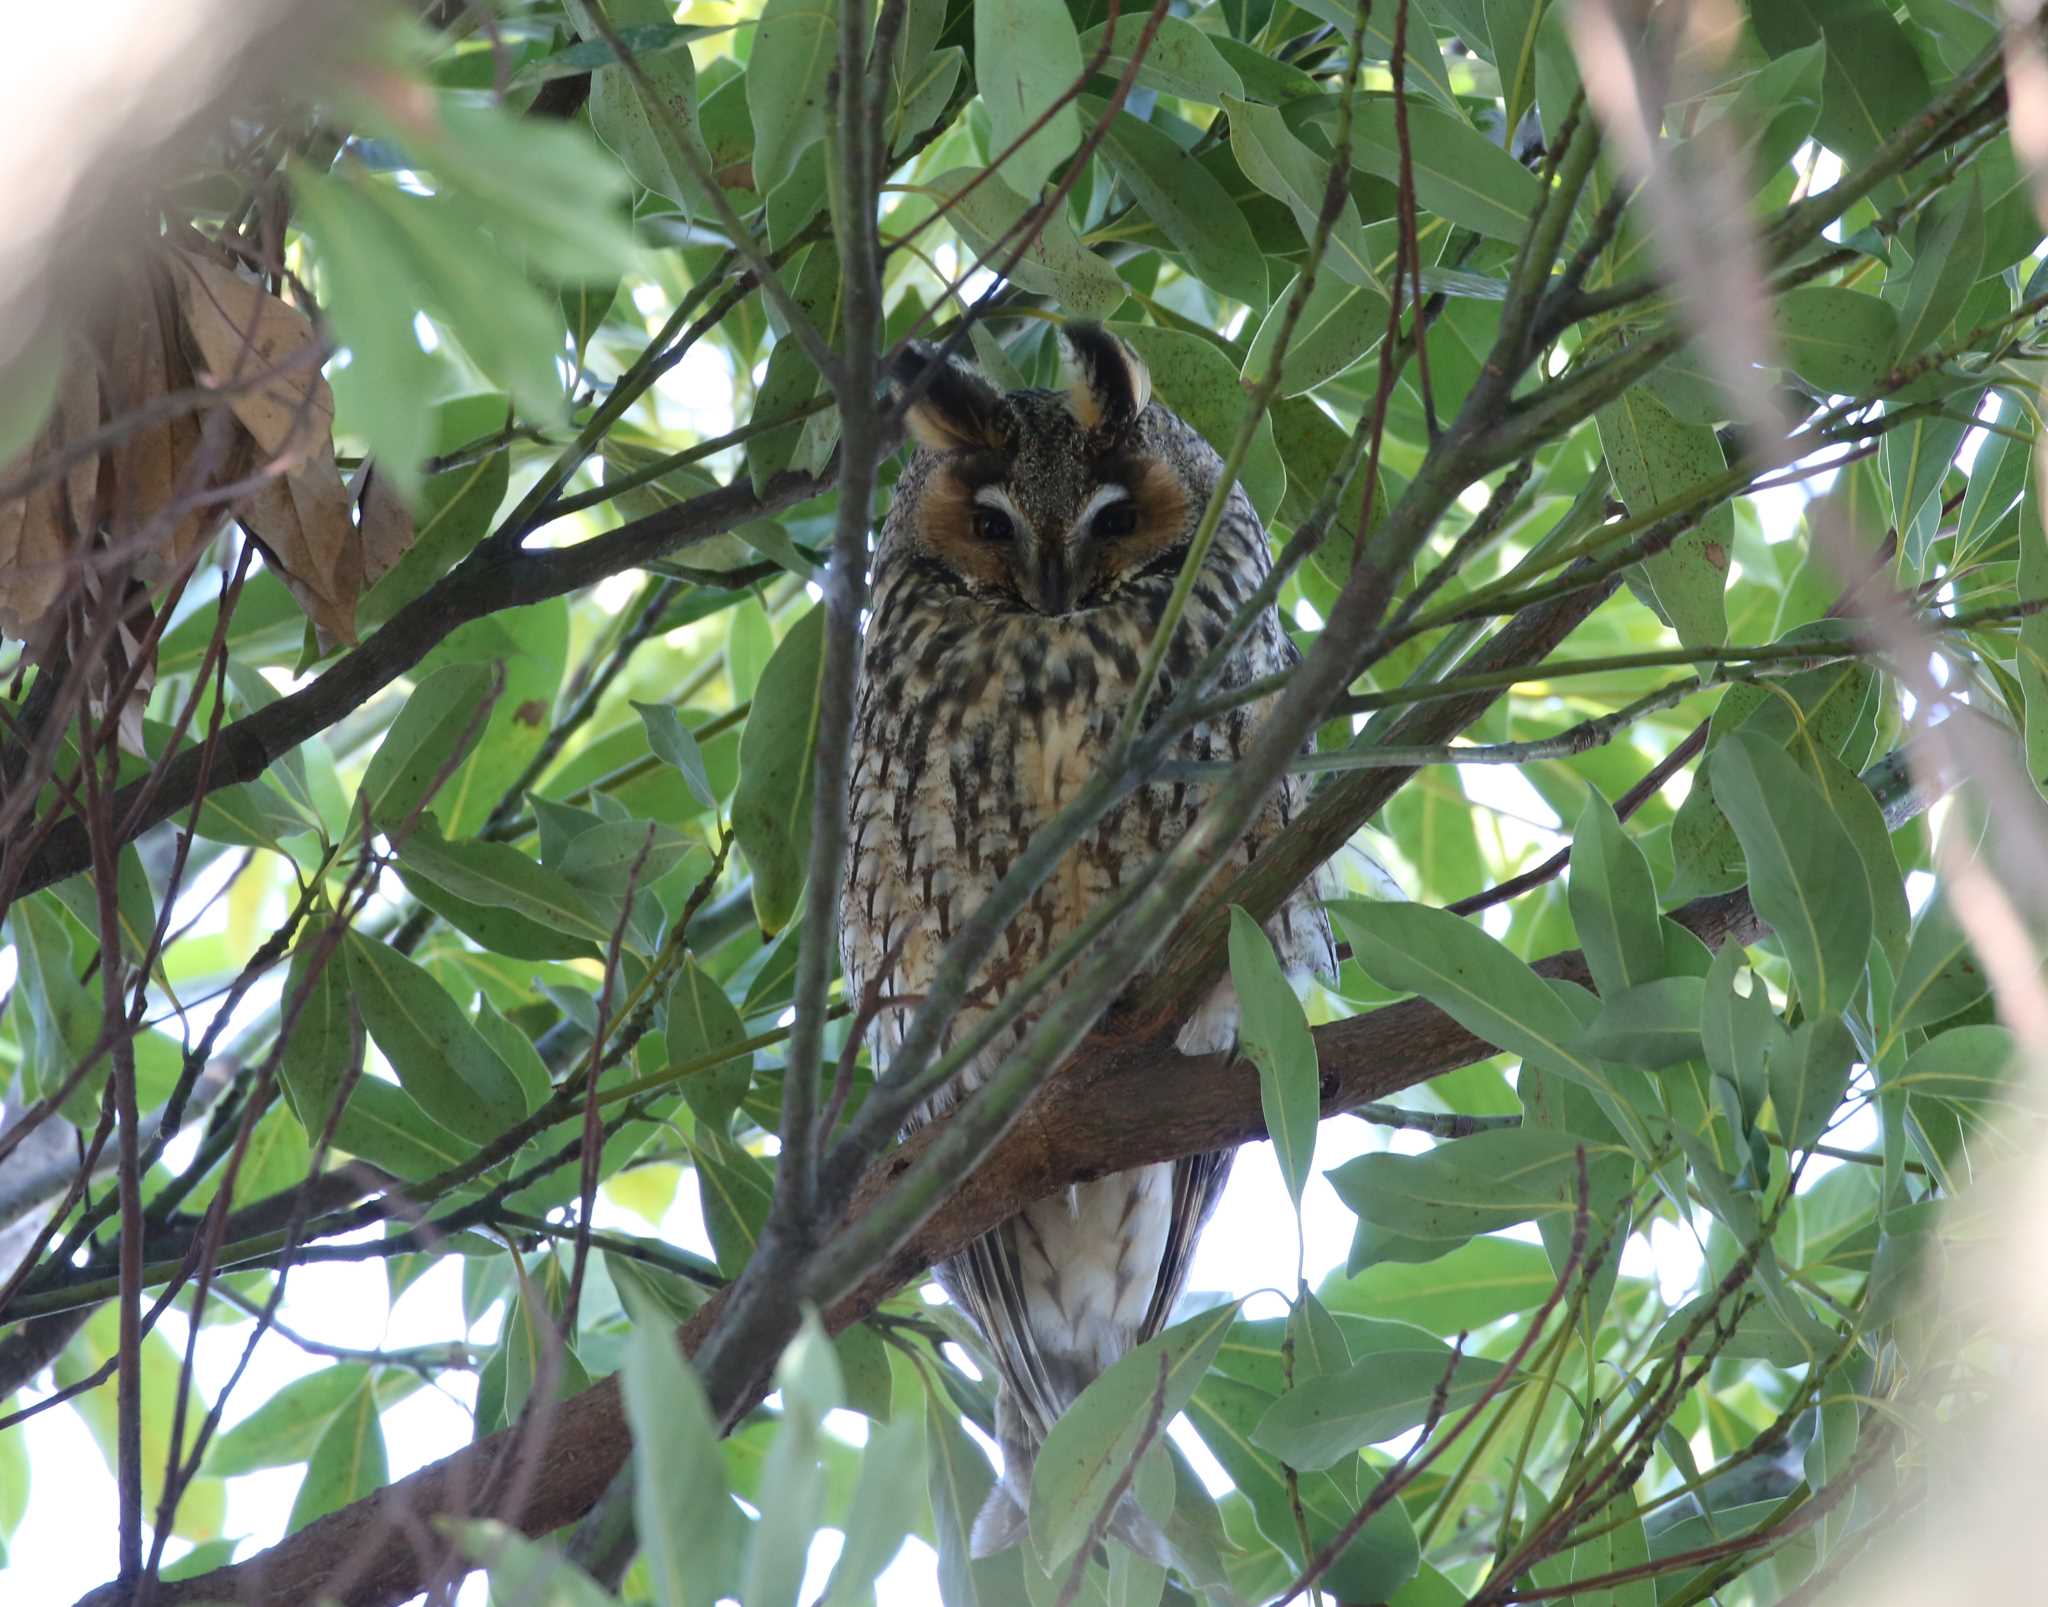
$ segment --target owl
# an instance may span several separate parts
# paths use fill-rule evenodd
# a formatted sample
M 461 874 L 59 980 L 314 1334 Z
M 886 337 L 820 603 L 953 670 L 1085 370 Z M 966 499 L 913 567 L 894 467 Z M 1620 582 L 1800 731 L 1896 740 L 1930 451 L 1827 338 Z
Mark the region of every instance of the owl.
M 880 1078 L 952 933 L 1108 755 L 1198 522 L 1224 467 L 1208 441 L 1152 396 L 1148 372 L 1128 344 L 1099 327 L 1066 325 L 1067 389 L 1000 392 L 978 373 L 913 347 L 892 370 L 899 387 L 924 386 L 906 418 L 915 445 L 878 539 L 856 712 L 840 939 L 848 997 L 884 1000 L 869 1040 Z M 1006 1469 L 971 1531 L 976 1556 L 999 1550 L 1024 1536 L 1031 1464 L 1053 1422 L 1095 1376 L 1166 1325 L 1232 1162 L 1227 1150 L 1116 1174 L 1034 1203 L 935 1270 L 941 1285 L 982 1334 L 997 1371 L 996 1425 Z M 967 1036 L 1015 982 L 1192 825 L 1210 790 L 1199 782 L 1157 780 L 1128 793 L 1066 857 L 1008 929 L 947 1030 L 946 1045 Z M 1268 537 L 1241 486 L 1234 486 L 1145 715 L 1154 719 L 1270 568 Z M 1282 963 L 1297 972 L 1335 967 L 1328 923 L 1310 885 L 1267 924 Z M 1298 662 L 1277 613 L 1268 607 L 1230 656 L 1218 689 L 1238 686 Z M 1284 829 L 1306 800 L 1304 779 L 1287 776 L 1218 865 L 1220 886 Z M 1264 710 L 1253 703 L 1187 730 L 1173 751 L 1180 760 L 1227 761 L 1242 753 Z M 1178 1031 L 1179 1050 L 1196 1056 L 1234 1047 L 1237 1003 L 1226 979 Z M 918 1113 L 912 1126 L 953 1105 L 987 1078 L 1034 1024 L 1026 1015 Z M 1163 1562 L 1165 1537 L 1128 1501 L 1112 1532 Z

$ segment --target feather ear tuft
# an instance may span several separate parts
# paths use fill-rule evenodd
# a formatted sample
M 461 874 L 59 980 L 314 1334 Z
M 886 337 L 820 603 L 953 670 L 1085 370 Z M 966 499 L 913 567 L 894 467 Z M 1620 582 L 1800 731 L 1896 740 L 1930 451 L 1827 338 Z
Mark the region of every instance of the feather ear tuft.
M 1151 398 L 1150 374 L 1142 360 L 1125 341 L 1097 323 L 1069 322 L 1059 331 L 1067 371 L 1069 408 L 1084 429 L 1119 431 L 1129 426 L 1146 408 Z
M 920 446 L 939 452 L 989 448 L 998 444 L 1002 397 L 982 375 L 961 363 L 939 360 L 936 348 L 915 341 L 896 354 L 889 364 L 889 377 L 899 398 L 917 388 L 920 392 L 905 414 L 906 429 Z

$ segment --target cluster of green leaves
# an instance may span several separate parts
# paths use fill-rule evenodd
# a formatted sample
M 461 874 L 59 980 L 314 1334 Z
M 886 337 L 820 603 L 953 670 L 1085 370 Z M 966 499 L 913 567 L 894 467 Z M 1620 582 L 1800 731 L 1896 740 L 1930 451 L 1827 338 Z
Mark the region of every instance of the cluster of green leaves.
M 320 1141 L 419 1183 L 455 1232 L 387 1259 L 390 1296 L 459 1261 L 463 1332 L 491 1335 L 474 1402 L 477 1433 L 622 1368 L 643 1476 L 631 1601 L 793 1603 L 818 1529 L 847 1535 L 824 1599 L 864 1602 L 906 1533 L 932 1544 L 948 1603 L 1054 1602 L 1077 1563 L 1082 1602 L 1260 1601 L 1283 1588 L 1395 1466 L 1389 1442 L 1477 1416 L 1352 1538 L 1325 1579 L 1341 1600 L 1458 1602 L 1639 1433 L 1642 1461 L 1524 1574 L 1544 1588 L 1651 1563 L 1775 1520 L 1852 1465 L 1869 1398 L 1904 1388 L 1953 1333 L 1900 1319 L 1914 1266 L 1994 1123 L 2008 1046 L 1945 898 L 1906 898 L 1933 860 L 1923 824 L 1890 828 L 1884 779 L 1907 718 L 1896 682 L 1825 619 L 1840 586 L 1810 540 L 1810 514 L 1897 536 L 1889 579 L 1952 614 L 2048 597 L 2048 557 L 2033 510 L 2039 222 L 1997 121 L 1852 207 L 1772 303 L 1783 392 L 1851 453 L 1830 492 L 1789 530 L 1754 496 L 1718 389 L 1690 350 L 1537 452 L 1505 515 L 1424 618 L 1500 603 L 1677 507 L 1701 518 L 1572 637 L 1596 673 L 1528 681 L 1472 727 L 1478 742 L 1541 740 L 1658 687 L 1669 670 L 1603 662 L 1678 645 L 1710 673 L 1604 748 L 1522 764 L 1511 789 L 1423 770 L 1363 834 L 1417 902 L 1335 902 L 1350 958 L 1300 1003 L 1252 919 L 1234 922 L 1229 950 L 1282 1174 L 1298 1208 L 1318 1193 L 1316 1020 L 1419 993 L 1500 1052 L 1413 1097 L 1488 1131 L 1358 1158 L 1325 1174 L 1358 1226 L 1346 1266 L 1311 1269 L 1284 1319 L 1212 1303 L 1101 1378 L 1045 1449 L 1024 1550 L 971 1561 L 966 1531 L 989 1485 L 990 1371 L 968 1326 L 912 1288 L 833 1341 L 810 1331 L 783 1358 L 778 1397 L 721 1439 L 665 1332 L 746 1265 L 765 1224 L 806 861 L 824 629 L 810 590 L 834 510 L 830 492 L 687 548 L 676 564 L 461 626 L 384 696 L 196 812 L 183 883 L 216 890 L 153 946 L 172 856 L 166 832 L 121 849 L 117 906 L 164 1017 L 135 1040 L 140 1108 L 160 1110 L 200 1029 L 192 1016 L 303 899 L 281 1005 L 236 1017 L 246 1064 L 275 1056 L 284 1099 L 259 1120 L 232 1185 L 239 1204 L 297 1184 Z M 494 33 L 404 40 L 432 116 L 393 117 L 388 96 L 336 102 L 354 136 L 331 167 L 294 167 L 292 262 L 333 320 L 338 431 L 406 488 L 416 539 L 358 610 L 371 634 L 500 528 L 572 439 L 592 450 L 537 540 L 583 536 L 832 461 L 837 415 L 789 319 L 841 332 L 825 136 L 837 17 L 823 1 L 605 7 L 635 60 L 622 64 L 583 0 L 502 0 Z M 1531 0 L 1408 0 L 1401 155 L 1391 64 L 1397 6 L 1371 8 L 1345 200 L 1290 344 L 1279 339 L 1335 154 L 1349 3 L 1224 0 L 1167 14 L 1110 113 L 1146 19 L 1083 0 L 906 0 L 882 95 L 887 338 L 948 325 L 1049 180 L 1069 184 L 971 337 L 1001 384 L 1054 384 L 1057 316 L 1105 318 L 1146 360 L 1158 395 L 1226 450 L 1258 381 L 1279 374 L 1241 478 L 1278 542 L 1304 519 L 1377 389 L 1400 234 L 1396 186 L 1411 171 L 1429 334 L 1390 392 L 1376 506 L 1397 498 L 1476 382 L 1577 76 L 1560 6 Z M 1732 144 L 1761 225 L 1874 151 L 1995 40 L 1991 24 L 1956 0 L 1760 4 L 1666 122 L 1677 172 Z M 176 1515 L 192 1572 L 225 1559 L 223 1479 L 304 1463 L 294 1528 L 385 1482 L 382 1414 L 418 1383 L 405 1366 L 350 1362 L 287 1387 L 218 1437 Z M 145 749 L 256 713 L 327 656 L 278 578 L 259 566 L 233 602 L 194 588 L 162 638 Z M 14 902 L 0 1052 L 26 1098 L 57 1091 L 100 1032 L 97 892 L 83 876 Z M 1942 635 L 1950 684 L 2048 771 L 2047 615 Z M 735 219 L 780 263 L 788 301 L 740 295 L 688 353 L 693 396 L 640 364 L 664 319 L 723 290 Z M 1230 1482 L 1213 1490 L 1178 1443 L 1153 1442 L 1129 1482 L 1182 1566 L 1086 1545 L 1151 1416 L 1181 1412 Z M 641 1222 L 595 1250 L 568 1325 L 582 1077 L 597 1058 L 603 1202 Z M 460 1534 L 506 1600 L 607 1600 L 545 1549 L 485 1524 Z M 1747 1572 L 1735 1599 L 1772 1601 L 1886 1507 L 1883 1480 Z M 1360 487 L 1281 599 L 1291 629 L 1310 642 L 1350 568 Z M 1661 911 L 1746 883 L 1774 938 L 1715 955 Z M 1587 367 L 1658 328 L 1670 308 L 1645 296 L 1565 331 L 1545 371 Z M 1375 669 L 1374 687 L 1429 695 L 1477 630 L 1420 629 Z M 1572 821 L 1570 871 L 1478 926 L 1444 913 L 1560 841 Z M 1704 718 L 1708 755 L 1681 796 L 1654 792 L 1624 827 L 1608 806 Z M 178 1356 L 160 1331 L 144 1339 L 147 1470 L 167 1453 Z M 1585 277 L 1596 297 L 1652 272 L 1656 243 L 1629 210 Z M 206 1204 L 226 1146 L 156 1161 L 144 1196 Z M 1829 662 L 1778 678 L 1712 675 L 1727 650 L 1804 643 Z M 1615 1603 L 1704 1599 L 1721 1576 L 1613 1585 Z M 102 1311 L 56 1364 L 70 1383 L 113 1353 Z M 20 1441 L 0 1434 L 0 1535 L 21 1511 Z M 544 89 L 590 75 L 573 123 L 521 115 Z M 1622 178 L 1602 162 L 1565 239 L 1576 249 Z M 1539 977 L 1527 958 L 1578 948 L 1594 988 Z M 1383 716 L 1324 728 L 1331 756 L 1387 739 Z M 105 1095 L 106 1060 L 63 1107 L 88 1132 Z M 1676 1254 L 1660 1279 L 1620 1268 L 1628 1242 Z M 76 1405 L 112 1453 L 111 1394 Z M 1444 521 L 1433 555 L 1465 535 L 1478 495 Z M 695 1200 L 703 1243 L 661 1242 Z M 229 652 L 220 683 L 197 674 L 217 630 Z M 734 424 L 745 442 L 676 462 Z

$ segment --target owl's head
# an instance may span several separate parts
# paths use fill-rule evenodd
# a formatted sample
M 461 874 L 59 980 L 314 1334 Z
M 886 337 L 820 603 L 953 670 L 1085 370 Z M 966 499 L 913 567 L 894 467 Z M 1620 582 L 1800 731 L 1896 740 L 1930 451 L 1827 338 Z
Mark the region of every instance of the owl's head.
M 902 480 L 884 537 L 885 556 L 909 559 L 928 580 L 998 606 L 1057 616 L 1106 604 L 1143 577 L 1176 573 L 1221 462 L 1197 433 L 1152 397 L 1148 370 L 1127 343 L 1095 324 L 1068 323 L 1060 333 L 1069 381 L 1065 390 L 999 391 L 975 369 L 938 359 L 932 349 L 913 345 L 896 360 L 891 375 L 900 392 L 917 393 L 905 419 L 917 450 Z

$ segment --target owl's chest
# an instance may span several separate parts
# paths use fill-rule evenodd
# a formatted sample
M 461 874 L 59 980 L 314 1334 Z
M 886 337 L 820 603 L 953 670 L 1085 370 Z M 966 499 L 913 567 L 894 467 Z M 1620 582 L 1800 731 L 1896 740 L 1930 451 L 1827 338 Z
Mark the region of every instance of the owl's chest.
M 853 869 L 855 914 L 902 937 L 902 971 L 912 978 L 928 969 L 945 940 L 1103 765 L 1129 701 L 1141 656 L 1139 644 L 1106 621 L 1002 620 L 938 637 L 942 650 L 882 657 L 871 641 L 851 814 L 862 859 Z M 1033 961 L 1084 917 L 1121 869 L 1120 822 L 1106 817 L 1068 851 L 1017 919 L 998 963 L 1007 966 Z

